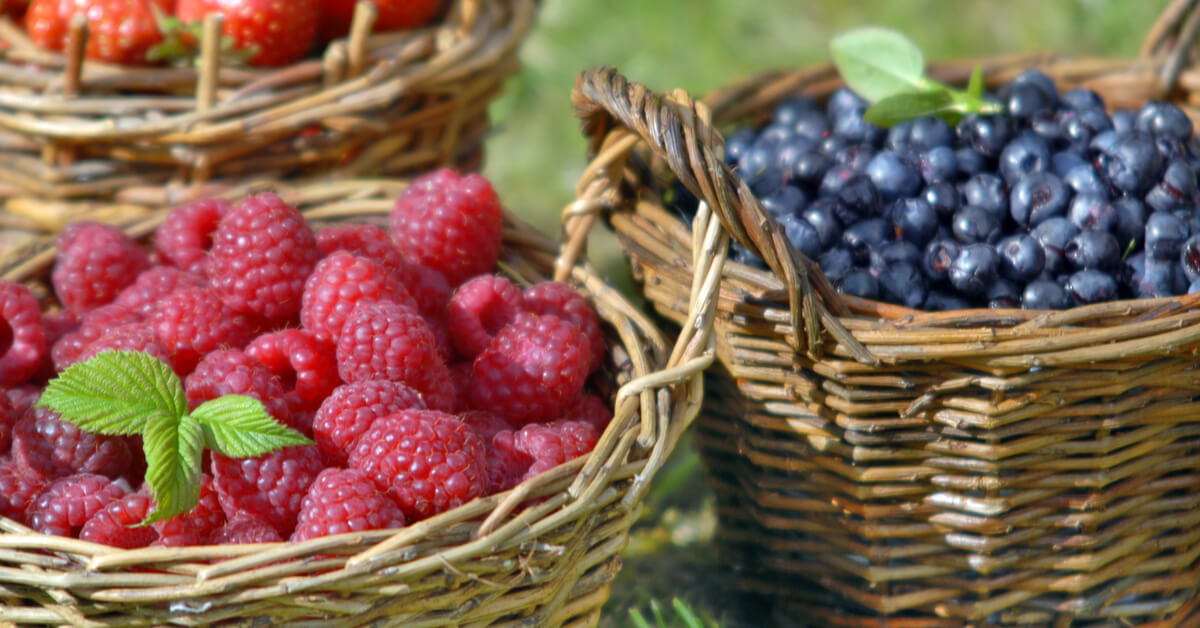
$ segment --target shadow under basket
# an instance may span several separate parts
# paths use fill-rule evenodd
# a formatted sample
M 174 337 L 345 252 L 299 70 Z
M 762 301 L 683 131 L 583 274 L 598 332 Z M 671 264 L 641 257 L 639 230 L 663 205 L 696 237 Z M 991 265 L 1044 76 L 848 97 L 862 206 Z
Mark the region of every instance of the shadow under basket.
M 0 251 L 36 234 L 55 232 L 72 220 L 89 219 L 124 225 L 144 217 L 148 212 L 255 180 L 328 177 L 409 176 L 445 165 L 472 171 L 481 166 L 484 139 L 490 128 L 488 109 L 518 66 L 518 49 L 534 22 L 539 0 L 446 0 L 444 14 L 426 27 L 371 34 L 375 11 L 372 2 L 359 2 L 349 36 L 330 42 L 317 56 L 280 68 L 235 67 L 221 64 L 219 15 L 208 18 L 196 67 L 132 67 L 85 60 L 86 23 L 75 22 L 66 52 L 60 54 L 39 49 L 18 24 L 0 16 L 0 233 Z
M 696 441 L 718 498 L 718 541 L 741 587 L 771 599 L 779 623 L 863 627 L 988 626 L 1200 626 L 1200 376 L 1195 367 L 1200 341 L 1200 295 L 1105 303 L 1060 311 L 970 310 L 929 313 L 838 294 L 814 263 L 795 251 L 779 226 L 722 158 L 721 128 L 765 122 L 777 101 L 799 93 L 822 99 L 841 85 L 833 67 L 821 67 L 759 76 L 693 101 L 686 93 L 657 94 L 605 67 L 581 74 L 573 98 L 594 156 L 579 189 L 602 183 L 613 188 L 604 217 L 622 245 L 646 299 L 663 318 L 685 324 L 695 318 L 690 286 L 720 273 L 715 324 L 718 364 L 709 370 Z M 981 60 L 986 77 L 1001 82 L 1029 67 L 1041 68 L 1063 88 L 1089 86 L 1120 108 L 1171 97 L 1194 116 L 1188 86 L 1198 84 L 1191 69 L 1160 87 L 1166 66 L 1191 49 L 1190 40 L 1127 62 L 1040 55 Z M 663 193 L 680 183 L 703 202 L 691 228 L 663 201 Z M 1173 3 L 1152 36 L 1168 42 L 1176 32 L 1195 3 Z M 770 272 L 726 260 L 730 237 L 760 255 Z M 964 83 L 975 62 L 932 64 L 931 75 Z
M 657 326 L 578 258 L 556 255 L 558 244 L 506 213 L 504 247 L 497 270 L 522 285 L 553 277 L 571 283 L 596 310 L 604 324 L 610 351 L 592 383 L 615 415 L 592 452 L 524 482 L 509 491 L 482 498 L 400 529 L 344 534 L 291 543 L 122 550 L 68 538 L 38 534 L 14 521 L 0 517 L 0 625 L 29 624 L 89 627 L 182 625 L 261 626 L 283 623 L 300 626 L 595 626 L 598 622 L 631 527 L 638 517 L 648 485 L 700 407 L 703 370 L 714 361 L 709 327 L 682 336 L 674 348 L 664 343 Z M 270 189 L 300 209 L 312 224 L 385 222 L 405 183 L 395 179 L 366 179 L 331 182 L 253 183 L 226 192 L 231 200 Z M 51 306 L 47 281 L 55 250 L 46 248 L 0 270 L 4 279 L 25 282 Z M 126 229 L 133 237 L 147 238 L 166 215 L 162 211 Z M 587 206 L 599 202 L 584 195 L 574 205 Z

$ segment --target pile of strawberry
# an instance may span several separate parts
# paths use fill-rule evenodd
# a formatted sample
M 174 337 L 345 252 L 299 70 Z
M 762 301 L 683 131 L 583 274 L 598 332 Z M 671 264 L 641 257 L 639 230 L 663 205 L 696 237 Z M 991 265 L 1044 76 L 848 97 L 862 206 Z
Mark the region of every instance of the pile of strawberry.
M 91 222 L 74 223 L 62 232 L 50 280 L 61 309 L 45 314 L 29 288 L 15 282 L 0 283 L 0 428 L 0 513 L 44 533 L 72 536 L 121 547 L 302 540 L 333 533 L 403 526 L 513 485 L 591 450 L 612 416 L 605 403 L 588 389 L 588 381 L 607 354 L 598 316 L 581 295 L 563 283 L 547 281 L 523 287 L 495 272 L 502 245 L 502 206 L 487 179 L 443 169 L 415 180 L 396 201 L 387 229 L 373 224 L 342 224 L 314 230 L 298 210 L 270 192 L 246 198 L 235 205 L 214 198 L 172 209 L 147 250 L 113 227 Z M 286 447 L 252 459 L 205 453 L 199 503 L 190 512 L 147 526 L 137 526 L 153 508 L 140 436 L 103 436 L 83 431 L 52 410 L 35 406 L 48 381 L 68 368 L 111 350 L 142 352 L 159 359 L 180 376 L 190 408 L 230 394 L 257 398 L 274 419 L 310 438 L 314 444 Z
M 200 21 L 209 13 L 220 13 L 223 18 L 224 47 L 235 58 L 255 67 L 288 65 L 302 59 L 317 46 L 348 34 L 355 7 L 355 0 L 0 0 L 4 13 L 19 19 L 23 16 L 27 33 L 38 46 L 60 52 L 67 46 L 71 18 L 80 14 L 87 19 L 89 35 L 86 56 L 91 59 L 127 65 L 140 65 L 185 60 L 196 54 Z M 374 0 L 377 12 L 374 31 L 387 31 L 422 26 L 443 12 L 444 0 Z

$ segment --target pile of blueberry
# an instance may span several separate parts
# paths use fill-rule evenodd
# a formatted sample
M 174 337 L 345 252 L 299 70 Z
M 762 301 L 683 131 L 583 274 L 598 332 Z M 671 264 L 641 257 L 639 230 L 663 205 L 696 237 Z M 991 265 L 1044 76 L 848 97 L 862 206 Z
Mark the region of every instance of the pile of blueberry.
M 765 127 L 741 127 L 726 137 L 726 157 L 783 227 L 796 249 L 817 262 L 839 292 L 931 311 L 975 307 L 1057 309 L 1118 299 L 1179 295 L 1200 290 L 1200 194 L 1197 183 L 1200 155 L 1190 119 L 1173 103 L 1151 102 L 1139 110 L 1108 113 L 1101 97 L 1091 90 L 1074 89 L 1060 93 L 1048 75 L 1030 69 L 994 93 L 1005 112 L 994 115 L 968 115 L 953 126 L 938 117 L 923 117 L 885 129 L 863 121 L 868 103 L 847 88 L 837 90 L 823 107 L 803 96 L 780 101 Z M 764 268 L 762 261 L 742 246 L 734 245 L 733 261 Z M 675 195 L 685 217 L 695 210 L 695 200 Z

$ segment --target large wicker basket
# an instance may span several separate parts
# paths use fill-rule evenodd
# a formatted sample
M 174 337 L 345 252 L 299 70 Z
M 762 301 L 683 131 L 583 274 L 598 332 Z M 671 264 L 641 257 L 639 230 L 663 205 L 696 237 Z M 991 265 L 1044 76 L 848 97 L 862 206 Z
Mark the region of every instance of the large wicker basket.
M 46 52 L 32 43 L 21 26 L 0 17 L 0 213 L 0 250 L 36 233 L 53 232 L 72 219 L 93 218 L 126 225 L 154 209 L 252 180 L 313 176 L 349 177 L 406 175 L 446 165 L 472 170 L 481 164 L 483 139 L 489 129 L 488 108 L 518 65 L 517 48 L 533 24 L 538 0 L 448 0 L 444 17 L 427 27 L 371 35 L 375 5 L 360 2 L 351 36 L 331 42 L 320 57 L 281 68 L 221 67 L 218 45 L 219 21 L 210 20 L 197 68 L 129 67 L 82 60 L 87 29 L 79 31 L 64 54 Z
M 824 97 L 841 84 L 831 66 L 760 75 L 694 102 L 686 94 L 658 95 L 606 68 L 581 74 L 574 97 L 597 160 L 584 178 L 621 182 L 604 214 L 627 254 L 647 299 L 662 316 L 679 323 L 694 314 L 690 287 L 714 267 L 694 264 L 700 240 L 663 201 L 664 191 L 677 181 L 704 202 L 697 220 L 719 222 L 726 233 L 761 255 L 771 272 L 727 261 L 717 241 L 706 241 L 708 261 L 723 268 L 716 323 L 719 364 L 710 371 L 696 438 L 719 499 L 720 543 L 744 588 L 769 597 L 779 622 L 832 626 L 1192 626 L 1200 622 L 1200 382 L 1195 366 L 1200 342 L 1199 296 L 1108 303 L 1063 311 L 977 310 L 927 313 L 837 294 L 813 262 L 799 255 L 739 177 L 722 161 L 721 127 L 767 119 L 774 103 L 793 93 Z M 987 77 L 1000 82 L 1029 66 L 1040 67 L 1064 86 L 1089 85 L 1119 108 L 1169 96 L 1193 114 L 1199 75 L 1180 69 L 1200 21 L 1195 2 L 1175 2 L 1156 27 L 1147 54 L 1134 62 L 1041 55 L 981 60 Z M 964 83 L 974 61 L 933 65 L 933 75 Z
M 401 529 L 346 534 L 296 543 L 121 550 L 67 538 L 39 534 L 0 516 L 0 625 L 23 624 L 86 626 L 200 625 L 261 626 L 285 623 L 303 626 L 594 626 L 621 564 L 620 555 L 652 478 L 700 407 L 703 370 L 712 363 L 711 324 L 697 324 L 671 349 L 650 320 L 603 281 L 585 262 L 573 257 L 556 257 L 556 244 L 509 215 L 499 269 L 522 283 L 553 276 L 572 283 L 597 310 L 606 326 L 611 348 L 599 377 L 615 415 L 593 452 L 522 483 L 510 491 L 477 500 Z M 253 184 L 227 192 L 231 198 L 271 188 L 315 221 L 384 221 L 404 183 L 396 179 L 365 179 L 303 184 Z M 42 291 L 54 252 L 48 248 L 3 269 L 3 278 L 24 281 Z M 136 237 L 151 233 L 162 213 L 127 228 Z M 591 207 L 601 200 L 584 194 L 571 207 Z

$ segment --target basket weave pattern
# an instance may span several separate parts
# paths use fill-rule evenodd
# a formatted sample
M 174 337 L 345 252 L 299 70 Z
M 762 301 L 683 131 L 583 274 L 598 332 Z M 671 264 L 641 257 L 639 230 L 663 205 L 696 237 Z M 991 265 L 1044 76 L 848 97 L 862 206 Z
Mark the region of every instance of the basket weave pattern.
M 296 543 L 121 550 L 72 539 L 38 534 L 10 520 L 0 518 L 0 623 L 84 626 L 199 625 L 258 626 L 281 622 L 303 626 L 594 626 L 620 566 L 620 557 L 649 483 L 700 406 L 703 369 L 713 362 L 710 325 L 682 337 L 674 350 L 664 342 L 654 323 L 605 283 L 584 260 L 556 254 L 556 244 L 508 214 L 500 270 L 523 284 L 551 277 L 568 281 L 594 306 L 605 324 L 611 347 L 601 378 L 615 415 L 592 453 L 531 479 L 506 492 L 483 498 L 398 530 L 344 534 Z M 384 221 L 405 183 L 390 178 L 328 182 L 254 183 L 228 191 L 230 199 L 271 188 L 316 223 L 343 221 Z M 54 251 L 47 248 L 3 269 L 3 278 L 27 282 L 38 294 L 48 294 L 47 278 Z M 166 214 L 161 212 L 127 229 L 135 237 L 147 237 Z M 598 205 L 599 200 L 583 195 L 572 207 Z
M 797 92 L 821 98 L 840 85 L 830 67 L 757 76 L 695 102 L 682 93 L 660 96 L 606 68 L 581 74 L 573 97 L 596 153 L 622 151 L 624 185 L 607 215 L 649 300 L 660 314 L 677 323 L 693 317 L 689 286 L 714 268 L 693 265 L 698 238 L 661 200 L 667 182 L 678 179 L 703 202 L 697 222 L 717 221 L 730 236 L 759 253 L 772 273 L 725 261 L 720 251 L 709 259 L 723 268 L 715 320 L 719 366 L 711 369 L 697 439 L 719 501 L 721 539 L 748 590 L 773 596 L 791 622 L 802 616 L 821 626 L 1108 625 L 1176 626 L 1200 620 L 1200 376 L 1194 367 L 1200 343 L 1200 296 L 1107 303 L 1061 311 L 984 310 L 926 313 L 837 294 L 813 263 L 795 252 L 779 227 L 721 158 L 722 140 L 714 127 L 765 120 L 777 100 Z M 1177 51 L 1157 52 L 1125 63 L 1044 55 L 984 60 L 986 76 L 999 82 L 1032 65 L 1045 70 L 1063 87 L 1090 86 L 1119 108 L 1170 95 L 1190 106 L 1186 81 L 1166 90 L 1158 82 Z M 1194 3 L 1173 3 L 1151 39 L 1197 26 Z M 934 65 L 934 76 L 965 80 L 974 62 Z

